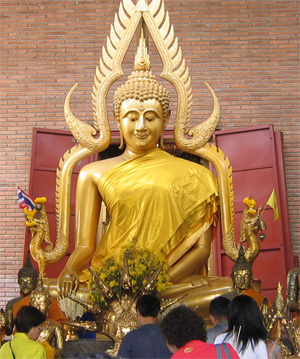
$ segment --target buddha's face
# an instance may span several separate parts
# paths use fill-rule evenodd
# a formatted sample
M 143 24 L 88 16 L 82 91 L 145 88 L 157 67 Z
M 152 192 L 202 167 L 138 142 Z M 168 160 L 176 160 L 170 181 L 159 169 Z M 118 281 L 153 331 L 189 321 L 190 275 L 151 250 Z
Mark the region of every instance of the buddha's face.
M 23 295 L 26 296 L 32 292 L 35 288 L 36 286 L 36 282 L 34 278 L 30 277 L 21 277 L 19 281 L 20 290 Z
M 249 270 L 237 270 L 233 275 L 234 284 L 237 291 L 240 292 L 241 292 L 249 288 L 250 288 L 251 278 L 251 274 Z
M 30 300 L 30 304 L 40 310 L 46 317 L 48 313 L 51 303 L 50 299 L 47 297 L 42 295 L 38 295 L 40 296 L 36 296 L 32 301 L 32 297 Z
M 127 149 L 135 153 L 143 153 L 156 148 L 160 137 L 163 133 L 166 121 L 164 121 L 162 107 L 158 100 L 152 99 L 141 101 L 134 99 L 128 99 L 123 102 L 120 109 L 120 129 L 125 140 Z

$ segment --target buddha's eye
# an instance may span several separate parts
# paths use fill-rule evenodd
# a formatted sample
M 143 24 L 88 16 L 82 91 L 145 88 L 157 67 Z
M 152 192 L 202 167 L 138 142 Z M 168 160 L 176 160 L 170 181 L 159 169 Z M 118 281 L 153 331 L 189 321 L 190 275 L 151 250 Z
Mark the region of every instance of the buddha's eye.
M 134 121 L 138 120 L 138 114 L 134 112 L 130 112 L 125 116 L 132 121 Z
M 155 113 L 151 111 L 147 112 L 145 115 L 145 119 L 149 121 L 151 121 L 155 119 L 157 117 Z

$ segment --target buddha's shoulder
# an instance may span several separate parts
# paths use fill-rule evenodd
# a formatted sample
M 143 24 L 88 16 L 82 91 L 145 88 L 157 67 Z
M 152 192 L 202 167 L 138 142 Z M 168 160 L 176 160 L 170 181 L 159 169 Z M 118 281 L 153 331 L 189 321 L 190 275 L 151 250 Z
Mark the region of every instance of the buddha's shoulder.
M 119 164 L 124 162 L 125 161 L 123 157 L 122 156 L 118 156 L 116 157 L 110 158 L 90 163 L 82 167 L 81 171 L 80 169 L 81 174 L 87 175 L 91 175 L 92 176 L 96 174 L 101 175 L 105 173 L 105 172 Z
M 169 160 L 172 161 L 177 164 L 183 167 L 196 170 L 197 171 L 212 173 L 210 170 L 201 164 L 197 162 L 189 160 L 184 158 L 171 156 L 172 159 Z

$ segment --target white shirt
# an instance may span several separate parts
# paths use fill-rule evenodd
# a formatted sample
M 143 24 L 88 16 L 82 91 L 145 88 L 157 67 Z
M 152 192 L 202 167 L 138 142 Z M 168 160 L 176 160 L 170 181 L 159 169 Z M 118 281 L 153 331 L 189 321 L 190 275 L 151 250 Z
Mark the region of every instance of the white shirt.
M 236 351 L 240 357 L 240 359 L 268 359 L 268 354 L 266 345 L 264 341 L 260 339 L 257 344 L 253 347 L 249 341 L 244 351 L 242 352 L 240 347 L 237 343 L 234 336 L 231 334 L 225 333 L 220 335 L 215 339 L 214 344 L 227 343 L 231 344 L 232 346 Z

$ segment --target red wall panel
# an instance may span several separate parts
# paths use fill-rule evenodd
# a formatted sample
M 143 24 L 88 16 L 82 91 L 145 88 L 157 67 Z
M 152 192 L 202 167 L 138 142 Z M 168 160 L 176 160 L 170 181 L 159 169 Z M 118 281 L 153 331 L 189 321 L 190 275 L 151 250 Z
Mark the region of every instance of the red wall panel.
M 255 277 L 262 281 L 261 288 L 263 293 L 269 296 L 269 300 L 273 300 L 276 292 L 276 288 L 279 281 L 285 286 L 287 272 L 295 265 L 292 256 L 286 198 L 286 193 L 282 149 L 282 136 L 276 135 L 272 125 L 228 131 L 216 131 L 215 138 L 217 147 L 221 148 L 230 161 L 233 169 L 234 200 L 235 206 L 235 223 L 236 243 L 239 244 L 241 215 L 244 207 L 243 198 L 250 196 L 256 200 L 258 208 L 259 204 L 264 207 L 273 189 L 276 190 L 280 219 L 274 222 L 273 210 L 267 205 L 261 217 L 266 223 L 265 239 L 261 244 L 261 251 L 253 265 L 253 273 Z M 230 275 L 233 263 L 225 254 L 221 244 L 221 234 L 219 229 L 217 240 L 214 245 L 214 254 L 216 258 L 214 262 L 216 275 Z

